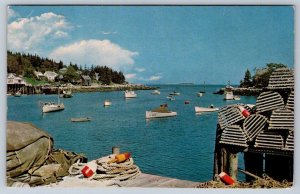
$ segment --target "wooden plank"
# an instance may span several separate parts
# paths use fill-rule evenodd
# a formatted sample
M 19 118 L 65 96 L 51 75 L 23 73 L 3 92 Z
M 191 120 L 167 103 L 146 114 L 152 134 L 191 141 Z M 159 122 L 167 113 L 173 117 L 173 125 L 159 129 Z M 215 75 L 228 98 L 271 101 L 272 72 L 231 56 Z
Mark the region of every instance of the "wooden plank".
M 126 187 L 142 187 L 146 188 L 149 187 L 158 187 L 177 188 L 193 188 L 200 184 L 197 182 L 190 181 L 177 179 L 148 174 L 142 173 L 142 174 L 136 177 L 135 179 L 129 180 L 127 184 L 121 184 L 124 185 Z

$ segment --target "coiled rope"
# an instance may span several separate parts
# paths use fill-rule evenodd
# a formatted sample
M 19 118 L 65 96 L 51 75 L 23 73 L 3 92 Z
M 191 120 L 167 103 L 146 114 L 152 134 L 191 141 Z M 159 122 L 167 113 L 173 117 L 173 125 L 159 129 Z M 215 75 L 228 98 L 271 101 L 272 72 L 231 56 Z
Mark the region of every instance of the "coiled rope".
M 97 165 L 97 169 L 95 174 L 91 177 L 89 178 L 100 181 L 111 180 L 117 180 L 122 181 L 130 179 L 132 179 L 138 176 L 141 172 L 138 166 L 134 164 L 133 158 L 131 157 L 125 161 L 121 163 L 107 163 L 116 155 L 110 155 L 98 159 L 94 161 Z M 87 163 L 82 163 L 76 162 L 78 163 L 75 163 L 70 167 L 68 171 L 70 175 L 77 175 L 81 174 L 81 171 Z

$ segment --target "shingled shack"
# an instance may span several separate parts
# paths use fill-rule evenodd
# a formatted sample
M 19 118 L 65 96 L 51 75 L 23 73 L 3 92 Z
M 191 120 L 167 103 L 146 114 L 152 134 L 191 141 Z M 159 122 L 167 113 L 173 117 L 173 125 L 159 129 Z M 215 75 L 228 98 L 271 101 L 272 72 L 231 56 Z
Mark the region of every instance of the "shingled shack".
M 239 104 L 229 105 L 221 108 L 218 114 L 218 122 L 216 134 L 215 152 L 214 159 L 214 181 L 219 173 L 224 172 L 228 173 L 233 179 L 237 179 L 238 165 L 238 153 L 243 153 L 244 157 L 245 170 L 261 178 L 264 173 L 276 180 L 281 181 L 285 180 L 289 181 L 293 181 L 293 167 L 294 145 L 294 71 L 287 68 L 278 68 L 272 74 L 269 80 L 268 87 L 263 90 L 258 97 L 255 106 L 251 106 L 243 104 Z M 237 106 L 241 106 L 250 112 L 250 116 L 245 117 Z M 246 176 L 246 181 L 253 181 L 253 176 Z

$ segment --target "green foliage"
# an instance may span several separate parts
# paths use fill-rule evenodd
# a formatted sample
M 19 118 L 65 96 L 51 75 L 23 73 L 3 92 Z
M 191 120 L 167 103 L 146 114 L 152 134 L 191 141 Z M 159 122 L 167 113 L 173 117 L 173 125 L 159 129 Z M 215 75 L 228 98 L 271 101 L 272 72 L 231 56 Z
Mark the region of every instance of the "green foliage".
M 240 87 L 246 87 L 244 88 L 250 87 L 254 86 L 253 85 L 251 74 L 249 70 L 247 69 L 245 73 L 244 79 L 242 82 L 241 80 Z
M 12 53 L 11 51 L 7 51 L 7 73 L 14 73 L 18 75 L 21 75 L 25 77 L 35 79 L 34 71 L 38 71 L 43 73 L 46 71 L 51 71 L 58 72 L 62 67 L 67 67 L 67 71 L 63 76 L 63 79 L 58 81 L 71 82 L 75 82 L 79 80 L 80 76 L 77 71 L 82 71 L 82 75 L 90 75 L 91 78 L 95 78 L 95 73 L 99 73 L 100 80 L 104 84 L 109 84 L 114 83 L 121 84 L 125 83 L 125 78 L 122 72 L 115 71 L 110 68 L 106 66 L 97 66 L 93 65 L 89 69 L 86 64 L 83 70 L 81 64 L 79 68 L 77 64 L 70 63 L 68 66 L 66 66 L 62 61 L 56 62 L 51 59 L 39 57 L 38 55 L 27 54 L 21 53 L 15 52 L 17 53 Z M 28 80 L 32 82 L 32 80 Z
M 34 86 L 39 85 L 43 85 L 49 83 L 47 81 L 43 80 L 37 80 L 31 77 L 24 77 L 24 80 L 28 83 Z
M 63 77 L 63 81 L 68 82 L 74 82 L 80 78 L 78 77 L 80 77 L 75 68 L 73 65 L 71 65 L 67 67 L 67 70 Z
M 268 86 L 269 79 L 271 75 L 275 69 L 280 68 L 287 67 L 286 65 L 279 63 L 280 64 L 274 63 L 268 63 L 265 68 L 260 69 L 256 69 L 256 73 L 251 79 L 251 74 L 249 70 L 247 69 L 245 73 L 244 80 L 241 80 L 240 83 L 240 87 L 251 87 L 253 86 L 257 88 L 264 88 Z

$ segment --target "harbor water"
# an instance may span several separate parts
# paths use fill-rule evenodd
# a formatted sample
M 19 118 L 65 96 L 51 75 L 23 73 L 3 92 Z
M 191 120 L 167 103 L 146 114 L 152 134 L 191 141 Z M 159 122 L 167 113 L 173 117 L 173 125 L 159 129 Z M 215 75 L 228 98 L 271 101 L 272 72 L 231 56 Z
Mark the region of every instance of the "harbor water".
M 255 104 L 256 97 L 242 96 L 240 101 L 224 101 L 222 95 L 212 94 L 224 86 L 212 85 L 206 85 L 205 90 L 207 92 L 201 97 L 197 97 L 197 92 L 204 89 L 202 85 L 158 85 L 161 95 L 152 95 L 150 90 L 136 91 L 138 98 L 124 99 L 124 91 L 104 92 L 74 93 L 72 98 L 60 98 L 65 106 L 65 110 L 58 112 L 46 113 L 42 114 L 38 103 L 49 101 L 57 101 L 57 95 L 31 95 L 18 97 L 8 96 L 7 101 L 8 108 L 7 119 L 16 121 L 29 122 L 46 131 L 54 138 L 54 147 L 76 152 L 82 153 L 90 160 L 110 154 L 112 146 L 119 146 L 122 151 L 131 152 L 135 162 L 140 168 L 142 172 L 152 174 L 193 181 L 210 181 L 213 177 L 213 163 L 216 127 L 217 123 L 217 112 L 195 114 L 194 106 L 208 107 L 212 104 L 216 107 L 221 107 L 229 104 L 244 103 Z M 145 111 L 153 109 L 164 103 L 168 104 L 169 110 L 177 112 L 177 116 L 173 117 L 145 120 Z M 77 117 L 91 117 L 91 122 L 71 122 L 70 119 Z M 175 91 L 179 92 L 180 96 L 175 96 L 175 100 L 171 101 L 165 97 Z M 112 106 L 104 107 L 103 102 L 107 99 L 112 100 Z M 242 166 L 243 159 L 240 155 L 239 162 Z M 189 100 L 189 104 L 184 103 Z

